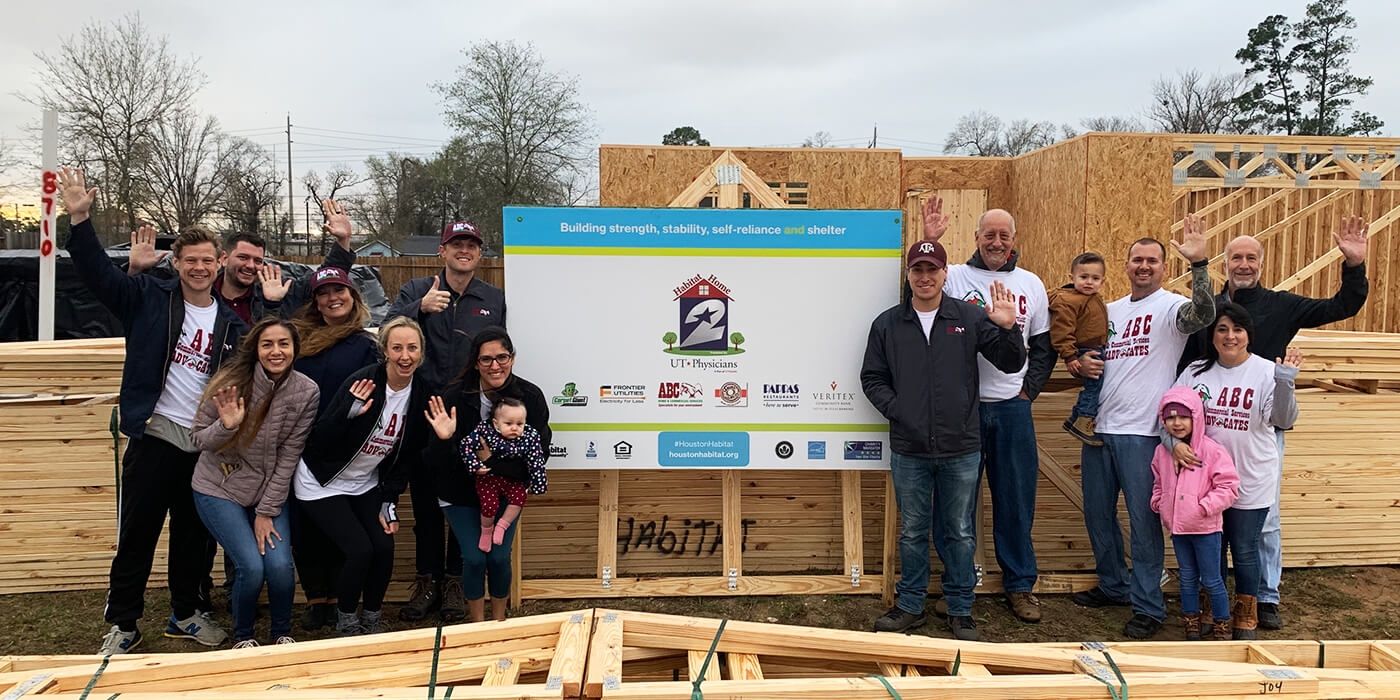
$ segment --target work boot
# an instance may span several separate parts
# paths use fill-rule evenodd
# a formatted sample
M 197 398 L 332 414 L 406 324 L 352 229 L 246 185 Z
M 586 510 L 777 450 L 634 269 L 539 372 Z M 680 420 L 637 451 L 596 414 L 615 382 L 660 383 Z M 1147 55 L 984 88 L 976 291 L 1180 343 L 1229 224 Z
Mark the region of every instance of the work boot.
M 1279 610 L 1279 604 L 1275 603 L 1257 602 L 1258 628 L 1268 630 L 1279 630 L 1282 626 L 1282 622 Z
M 439 609 L 441 605 L 441 597 L 440 582 L 434 580 L 432 576 L 427 574 L 421 574 L 416 577 L 409 602 L 400 609 L 400 619 L 406 621 L 416 621 Z
M 1071 598 L 1072 602 L 1076 605 L 1088 607 L 1130 606 L 1131 602 L 1125 599 L 1121 600 L 1112 598 L 1099 587 L 1074 593 Z
M 892 608 L 875 622 L 874 628 L 875 632 L 902 632 L 922 626 L 926 620 L 925 615 L 921 613 L 917 614 L 907 612 L 897 607 Z
M 1020 621 L 1030 623 L 1039 623 L 1042 617 L 1040 604 L 1037 598 L 1030 592 L 1005 593 L 1006 600 L 1015 615 Z
M 1224 618 L 1213 620 L 1213 631 L 1209 638 L 1213 641 L 1226 641 L 1232 639 L 1232 622 L 1231 618 Z
M 1233 629 L 1232 638 L 1236 640 L 1253 640 L 1257 638 L 1256 632 L 1257 624 L 1257 597 L 1248 595 L 1237 595 L 1232 611 Z
M 466 605 L 460 576 L 446 576 L 443 582 L 439 617 L 445 622 L 456 622 L 464 619 L 466 612 Z
M 1201 612 L 1199 616 L 1202 638 L 1209 637 L 1213 634 L 1213 623 L 1212 623 L 1214 608 L 1209 593 L 1204 588 L 1200 588 L 1198 598 L 1199 606 L 1198 608 Z
M 1201 621 L 1203 613 L 1183 613 L 1182 618 L 1186 641 L 1202 641 Z
M 1105 444 L 1095 431 L 1095 419 L 1087 416 L 1079 416 L 1070 420 L 1066 420 L 1063 425 L 1064 430 L 1088 446 L 1101 447 Z
M 980 641 L 980 632 L 977 627 L 975 622 L 971 616 L 950 616 L 947 619 L 948 626 L 955 639 L 965 641 Z

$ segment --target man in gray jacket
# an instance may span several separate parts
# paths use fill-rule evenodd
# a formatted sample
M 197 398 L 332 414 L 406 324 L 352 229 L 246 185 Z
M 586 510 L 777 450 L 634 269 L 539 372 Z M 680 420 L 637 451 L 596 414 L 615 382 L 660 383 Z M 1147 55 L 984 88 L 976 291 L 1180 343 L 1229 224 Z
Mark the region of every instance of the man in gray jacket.
M 900 553 L 901 577 L 896 587 L 898 603 L 876 622 L 874 630 L 900 632 L 922 625 L 930 572 L 929 539 L 934 517 L 940 524 L 934 544 L 943 562 L 942 589 L 948 605 L 948 624 L 956 639 L 977 640 L 980 635 L 971 615 L 976 577 L 973 560 L 976 543 L 974 524 L 975 496 L 979 488 L 981 439 L 978 412 L 978 354 L 1004 373 L 1019 370 L 1026 360 L 1026 346 L 1017 324 L 1015 295 L 998 281 L 991 284 L 989 309 L 943 295 L 947 271 L 946 251 L 937 241 L 917 241 L 906 254 L 911 299 L 885 311 L 872 322 L 861 374 L 862 389 L 873 406 L 890 421 L 891 470 L 901 517 Z
M 483 254 L 483 239 L 475 227 L 467 222 L 454 222 L 445 227 L 438 253 L 445 267 L 435 276 L 413 279 L 403 285 L 385 320 L 400 316 L 414 318 L 422 328 L 425 340 L 424 363 L 417 372 L 435 386 L 447 386 L 474 358 L 468 357 L 473 336 L 488 325 L 506 326 L 506 307 L 503 291 L 474 276 Z M 444 539 L 445 522 L 432 485 L 431 468 L 415 463 L 410 468 L 410 493 L 413 505 L 417 576 L 410 601 L 400 611 L 401 618 L 413 622 L 438 609 L 444 622 L 465 618 L 466 608 L 461 586 L 462 556 L 454 533 L 448 532 Z

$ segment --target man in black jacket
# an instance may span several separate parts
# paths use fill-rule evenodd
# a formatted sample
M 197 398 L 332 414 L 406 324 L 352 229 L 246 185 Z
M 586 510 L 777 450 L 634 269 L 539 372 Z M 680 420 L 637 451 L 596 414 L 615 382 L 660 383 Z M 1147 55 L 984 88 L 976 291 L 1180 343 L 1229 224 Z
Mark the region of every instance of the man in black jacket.
M 890 421 L 891 469 L 901 517 L 900 556 L 902 577 L 896 587 L 898 603 L 876 622 L 875 631 L 903 631 L 922 625 L 929 578 L 929 538 L 935 514 L 940 524 L 934 544 L 944 564 L 942 587 L 948 607 L 948 625 L 957 639 L 976 640 L 980 636 L 971 615 L 976 577 L 973 560 L 975 548 L 974 505 L 980 482 L 980 449 L 978 353 L 1003 372 L 1015 372 L 1026 362 L 1026 346 L 1016 322 L 1015 295 L 999 282 L 992 283 L 988 310 L 942 294 L 947 275 L 946 252 L 936 240 L 915 242 L 906 255 L 911 299 L 884 312 L 872 323 L 861 373 L 862 389 L 872 405 Z
M 1325 299 L 1309 298 L 1285 291 L 1275 291 L 1259 284 L 1264 250 L 1253 236 L 1238 236 L 1226 245 L 1222 260 L 1226 281 L 1216 299 L 1217 305 L 1230 302 L 1246 308 L 1254 321 L 1255 332 L 1250 340 L 1250 352 L 1271 361 L 1283 356 L 1299 329 L 1317 327 L 1354 317 L 1366 302 L 1369 288 L 1365 263 L 1367 248 L 1367 223 L 1354 215 L 1341 220 L 1340 234 L 1333 232 L 1333 238 L 1343 258 L 1339 289 L 1332 297 Z M 1260 554 L 1263 577 L 1258 594 L 1258 622 L 1260 629 L 1281 629 L 1279 585 L 1282 567 L 1279 497 L 1276 497 L 1264 524 L 1260 545 Z M 1179 372 L 1192 361 L 1203 357 L 1211 341 L 1211 328 L 1206 328 L 1189 339 L 1178 366 Z M 1285 430 L 1276 430 L 1282 470 Z
M 104 614 L 111 626 L 99 654 L 129 653 L 142 639 L 136 624 L 144 611 L 144 593 L 167 512 L 170 516 L 168 570 L 172 614 L 165 630 L 166 637 L 188 638 L 210 647 L 222 644 L 227 635 L 210 620 L 200 587 L 209 575 L 208 533 L 195 511 L 190 483 L 198 454 L 189 433 L 202 391 L 222 361 L 233 354 L 246 327 L 234 312 L 216 299 L 211 290 L 220 260 L 216 237 L 198 226 L 180 234 L 173 246 L 173 261 L 179 280 L 161 280 L 145 275 L 127 276 L 111 262 L 98 240 L 88 214 L 97 190 L 86 188 L 82 171 L 60 172 L 63 202 L 70 215 L 71 230 L 67 248 L 85 285 L 121 320 L 127 337 L 120 399 L 120 429 L 129 439 L 123 459 L 117 552 L 111 564 L 110 586 Z
M 445 387 L 474 359 L 469 356 L 473 336 L 483 328 L 494 325 L 505 326 L 506 307 L 503 291 L 474 276 L 483 252 L 481 235 L 471 223 L 457 221 L 445 227 L 438 253 L 445 266 L 436 276 L 412 279 L 403 285 L 385 319 L 404 316 L 418 320 L 425 337 L 425 359 L 418 373 L 436 386 Z M 438 609 L 444 621 L 457 621 L 467 614 L 461 586 L 462 560 L 455 533 L 444 534 L 445 523 L 433 484 L 431 467 L 416 463 L 409 467 L 410 493 L 415 519 L 414 531 L 417 577 L 411 599 L 400 611 L 401 618 L 413 622 Z

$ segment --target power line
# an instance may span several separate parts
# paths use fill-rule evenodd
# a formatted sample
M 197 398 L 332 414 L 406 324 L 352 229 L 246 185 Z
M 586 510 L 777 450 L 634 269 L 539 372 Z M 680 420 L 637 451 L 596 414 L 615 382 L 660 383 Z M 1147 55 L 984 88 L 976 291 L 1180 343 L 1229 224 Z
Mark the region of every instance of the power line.
M 342 134 L 351 134 L 361 136 L 381 137 L 390 139 L 415 140 L 433 143 L 443 143 L 438 139 L 426 139 L 419 137 L 406 137 L 353 131 L 328 129 L 313 127 L 297 127 L 309 131 L 326 132 Z

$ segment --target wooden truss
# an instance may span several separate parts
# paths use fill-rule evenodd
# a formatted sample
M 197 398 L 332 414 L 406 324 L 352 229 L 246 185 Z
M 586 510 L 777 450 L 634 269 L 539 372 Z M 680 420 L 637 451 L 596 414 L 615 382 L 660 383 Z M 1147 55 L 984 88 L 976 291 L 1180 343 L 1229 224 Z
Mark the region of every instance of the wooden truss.
M 610 700 L 718 699 L 1035 698 L 1238 698 L 1270 694 L 1293 698 L 1400 698 L 1400 643 L 1291 641 L 999 644 L 594 609 L 510 620 L 242 650 L 102 658 L 77 656 L 0 658 L 0 697 L 64 700 L 119 697 L 123 700 L 325 700 L 345 698 L 602 698 Z
M 1326 137 L 1240 136 L 1216 137 L 1187 135 L 1174 139 L 1174 151 L 1182 156 L 1174 162 L 1172 171 L 1173 185 L 1180 187 L 1289 187 L 1329 189 L 1360 189 L 1389 190 L 1400 189 L 1400 181 L 1388 177 L 1400 163 L 1400 140 L 1381 138 L 1330 139 Z M 1214 177 L 1191 176 L 1191 165 L 1202 164 Z
M 730 150 L 725 150 L 716 160 L 699 172 L 693 182 L 669 203 L 668 207 L 695 207 L 717 190 L 716 208 L 727 209 L 741 208 L 741 189 L 749 193 L 751 206 L 758 208 L 788 208 L 788 204 L 771 189 L 768 184 L 745 164 Z

